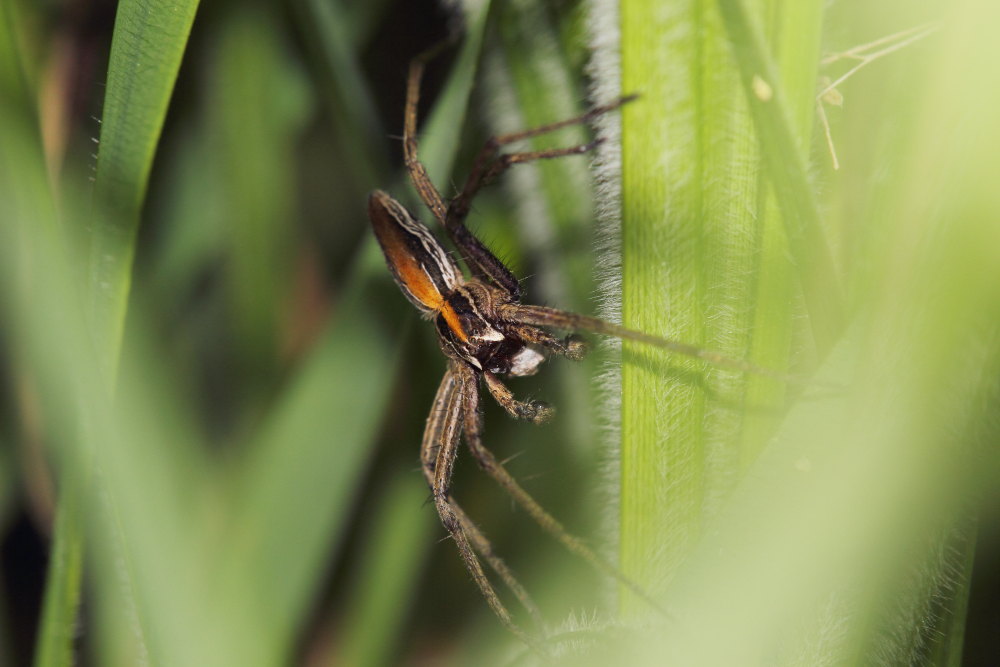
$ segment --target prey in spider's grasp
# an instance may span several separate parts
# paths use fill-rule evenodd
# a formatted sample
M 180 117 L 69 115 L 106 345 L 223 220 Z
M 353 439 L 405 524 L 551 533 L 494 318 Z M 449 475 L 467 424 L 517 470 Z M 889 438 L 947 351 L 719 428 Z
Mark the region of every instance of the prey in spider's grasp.
M 786 376 L 694 346 L 635 331 L 602 320 L 547 307 L 523 304 L 519 279 L 464 226 L 475 194 L 514 164 L 585 153 L 598 143 L 528 152 L 501 152 L 503 146 L 574 124 L 583 124 L 634 99 L 625 97 L 569 120 L 490 139 L 479 153 L 460 193 L 446 204 L 417 157 L 416 112 L 423 60 L 412 62 L 408 80 L 403 142 L 407 169 L 419 196 L 452 241 L 471 277 L 467 277 L 426 226 L 391 196 L 379 190 L 369 195 L 368 215 L 391 273 L 407 299 L 435 325 L 448 366 L 428 418 L 421 449 L 422 470 L 430 486 L 438 515 L 456 544 L 467 567 L 491 608 L 510 630 L 529 645 L 538 648 L 538 640 L 516 625 L 484 572 L 480 557 L 489 565 L 541 627 L 541 618 L 536 606 L 493 547 L 450 495 L 450 482 L 459 444 L 463 438 L 480 467 L 495 479 L 538 524 L 575 553 L 658 608 L 656 601 L 578 538 L 570 534 L 527 493 L 483 444 L 479 404 L 482 385 L 512 417 L 539 423 L 551 417 L 552 409 L 542 402 L 518 400 L 502 381 L 503 377 L 533 375 L 548 352 L 577 361 L 586 353 L 584 342 L 572 337 L 559 338 L 545 329 L 588 331 L 637 341 L 706 360 L 716 365 L 782 379 Z

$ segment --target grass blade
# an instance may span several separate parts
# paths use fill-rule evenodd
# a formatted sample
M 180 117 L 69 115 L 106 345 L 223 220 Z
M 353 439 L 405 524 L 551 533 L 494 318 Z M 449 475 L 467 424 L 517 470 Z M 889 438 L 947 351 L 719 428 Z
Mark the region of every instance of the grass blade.
M 77 627 L 77 614 L 80 603 L 83 568 L 83 553 L 84 539 L 80 504 L 81 498 L 79 491 L 64 486 L 57 508 L 57 514 L 54 526 L 52 548 L 43 605 L 43 613 L 36 648 L 35 667 L 68 667 L 74 664 L 73 645 Z
M 329 554 L 343 528 L 387 402 L 400 347 L 391 333 L 402 326 L 401 312 L 389 329 L 368 304 L 376 297 L 380 258 L 367 252 L 354 272 L 334 321 L 314 353 L 307 359 L 253 445 L 241 479 L 240 519 L 228 548 L 238 566 L 230 573 L 234 588 L 256 581 L 254 598 L 268 602 L 256 608 L 258 627 L 270 627 L 265 654 L 274 662 L 283 661 L 314 592 L 313 583 L 328 566 Z M 256 578 L 257 573 L 280 571 L 281 577 Z
M 392 651 L 414 593 L 419 573 L 432 544 L 427 538 L 434 521 L 433 514 L 424 507 L 428 491 L 424 482 L 418 475 L 399 476 L 382 495 L 380 505 L 373 514 L 367 543 L 362 551 L 360 571 L 355 579 L 357 583 L 343 613 L 347 620 L 336 652 L 332 657 L 331 665 L 391 665 Z
M 839 221 L 864 230 L 851 252 L 852 311 L 865 314 L 827 361 L 825 372 L 846 388 L 837 395 L 798 401 L 786 415 L 777 441 L 762 447 L 781 415 L 747 436 L 757 402 L 726 374 L 625 349 L 623 379 L 622 562 L 626 569 L 666 598 L 680 622 L 637 663 L 731 664 L 751 658 L 779 664 L 954 663 L 961 640 L 962 590 L 949 573 L 969 571 L 947 548 L 952 531 L 968 523 L 969 503 L 998 468 L 995 452 L 997 384 L 997 270 L 995 122 L 996 88 L 980 85 L 991 60 L 975 25 L 990 26 L 985 3 L 972 1 L 956 6 L 949 47 L 901 65 L 898 97 L 872 102 L 853 140 L 879 144 L 879 162 L 851 177 L 873 191 L 862 220 Z M 783 229 L 772 222 L 819 223 L 806 168 L 817 59 L 791 70 L 792 59 L 818 53 L 822 5 L 721 2 L 670 7 L 639 2 L 622 4 L 623 88 L 631 79 L 654 108 L 626 107 L 623 122 L 624 311 L 627 324 L 664 333 L 757 360 L 761 353 L 783 362 L 800 343 L 793 308 L 772 302 L 773 319 L 755 311 L 765 285 L 778 285 L 785 301 L 801 287 L 821 355 L 840 336 L 844 323 L 841 305 L 823 315 L 810 301 L 840 300 L 840 285 L 823 272 L 833 263 L 820 259 L 822 281 L 786 269 L 762 276 L 763 267 L 725 260 L 724 233 L 750 239 L 777 233 L 771 244 L 751 244 L 771 261 L 783 244 L 802 267 L 826 247 L 808 230 Z M 830 200 L 850 210 L 859 190 L 833 182 Z M 714 283 L 727 277 L 752 283 L 745 300 Z M 934 636 L 935 609 L 951 594 L 943 638 Z M 881 123 L 900 130 L 889 149 L 874 140 Z M 989 474 L 978 473 L 984 446 L 991 448 Z M 768 17 L 768 46 L 755 19 Z M 760 345 L 757 336 L 775 336 L 780 345 Z M 887 178 L 874 189 L 872 172 Z
M 225 228 L 227 267 L 226 288 L 233 329 L 235 355 L 245 390 L 249 396 L 259 395 L 262 387 L 273 384 L 279 366 L 279 314 L 291 289 L 292 257 L 300 228 L 293 223 L 296 173 L 292 151 L 309 112 L 309 99 L 298 63 L 291 62 L 286 54 L 287 48 L 273 32 L 274 15 L 262 9 L 248 10 L 236 14 L 220 28 L 208 115 L 209 133 L 220 167 L 223 205 L 227 213 Z
M 240 571 L 231 578 L 234 584 L 254 578 L 254 573 L 282 570 L 281 580 L 258 577 L 260 599 L 269 601 L 260 618 L 260 626 L 272 629 L 266 654 L 280 661 L 287 653 L 302 615 L 308 608 L 317 574 L 329 566 L 329 552 L 339 539 L 381 418 L 385 412 L 400 347 L 399 334 L 410 311 L 396 307 L 392 313 L 376 313 L 372 307 L 383 289 L 393 289 L 374 239 L 368 236 L 362 246 L 336 314 L 317 351 L 305 363 L 254 445 L 240 482 L 242 524 L 236 527 L 232 553 L 240 555 Z M 421 144 L 421 156 L 433 173 L 449 173 L 457 147 L 457 138 L 467 106 L 488 8 L 488 2 L 472 20 L 458 60 L 463 63 L 450 78 L 428 122 L 427 140 Z
M 822 354 L 829 351 L 846 325 L 844 307 L 839 278 L 825 234 L 816 199 L 809 181 L 800 141 L 796 141 L 790 114 L 785 101 L 789 95 L 802 98 L 801 89 L 787 92 L 770 57 L 763 34 L 742 0 L 719 0 L 718 5 L 739 70 L 740 77 L 761 146 L 761 154 L 785 224 L 786 233 L 797 267 L 817 346 Z M 795 82 L 802 84 L 815 86 L 815 80 Z M 815 44 L 808 52 L 816 53 Z
M 299 23 L 317 57 L 324 79 L 323 90 L 327 99 L 328 111 L 339 141 L 344 145 L 347 153 L 355 157 L 356 177 L 361 187 L 369 186 L 389 171 L 388 155 L 382 141 L 385 133 L 378 121 L 377 108 L 359 64 L 359 50 L 363 45 L 356 30 L 364 26 L 366 12 L 377 12 L 380 1 L 364 3 L 365 9 L 349 9 L 346 2 L 325 2 L 321 0 L 296 0 L 294 6 Z
M 462 129 L 480 60 L 483 41 L 491 5 L 489 0 L 465 2 L 465 29 L 462 46 L 454 62 L 447 82 L 429 116 L 419 129 L 422 134 L 419 159 L 424 163 L 432 182 L 443 192 L 447 192 L 444 186 L 451 174 L 460 143 Z
M 766 259 L 775 257 L 785 245 L 783 226 L 768 223 L 763 209 L 767 191 L 759 179 L 757 165 L 762 158 L 754 138 L 754 124 L 743 95 L 723 20 L 713 4 L 694 0 L 664 9 L 660 3 L 637 0 L 621 4 L 622 90 L 639 92 L 641 99 L 622 110 L 622 315 L 625 326 L 715 349 L 732 358 L 750 358 L 755 346 L 775 350 L 776 368 L 786 367 L 793 327 L 788 299 L 773 320 L 753 328 L 760 271 L 759 248 L 767 248 Z M 706 518 L 718 509 L 737 478 L 741 454 L 728 445 L 743 432 L 747 411 L 739 409 L 747 378 L 624 344 L 622 370 L 621 565 L 653 591 L 662 588 L 700 536 Z M 801 164 L 800 148 L 793 144 L 790 159 Z
M 90 288 L 95 333 L 109 378 L 114 376 L 125 321 L 137 229 L 150 171 L 170 98 L 199 0 L 176 0 L 168 3 L 155 0 L 123 0 L 118 5 L 110 55 L 94 189 L 94 217 L 90 255 Z
M 186 664 L 193 658 L 184 651 L 204 648 L 193 633 L 180 630 L 191 642 L 163 643 L 169 627 L 185 617 L 198 626 L 197 619 L 175 611 L 195 604 L 189 585 L 164 585 L 162 571 L 173 571 L 186 583 L 198 589 L 196 580 L 183 578 L 199 559 L 180 555 L 192 546 L 177 522 L 190 513 L 175 508 L 176 496 L 164 490 L 182 488 L 175 475 L 184 469 L 187 498 L 193 502 L 198 496 L 197 472 L 206 468 L 191 451 L 197 439 L 160 423 L 173 414 L 166 401 L 153 400 L 149 393 L 165 386 L 152 363 L 143 364 L 142 381 L 133 382 L 134 366 L 129 366 L 129 380 L 115 409 L 111 409 L 108 391 L 91 344 L 77 286 L 82 272 L 55 233 L 55 217 L 47 186 L 48 178 L 37 133 L 23 115 L 0 106 L 0 217 L 7 223 L 0 226 L 3 275 L 0 279 L 5 322 L 11 322 L 9 344 L 44 398 L 47 430 L 62 489 L 59 527 L 38 656 L 40 660 L 59 665 L 71 657 L 70 639 L 75 636 L 75 601 L 79 598 L 78 535 L 84 529 L 94 553 L 93 566 L 97 588 L 126 589 L 126 611 L 141 642 L 155 636 L 151 650 L 156 658 L 174 656 Z M 92 480 L 92 470 L 101 470 L 101 478 Z
M 763 368 L 787 369 L 791 366 L 807 367 L 808 363 L 789 358 L 797 347 L 814 347 L 803 342 L 811 337 L 803 326 L 777 327 L 770 323 L 794 321 L 802 312 L 801 289 L 797 283 L 798 270 L 789 246 L 785 213 L 779 205 L 765 165 L 761 165 L 760 188 L 765 194 L 758 198 L 756 213 L 761 222 L 755 270 L 751 332 L 767 332 L 763 335 L 753 334 L 747 357 Z M 804 162 L 809 154 L 815 110 L 811 93 L 816 81 L 822 32 L 823 4 L 815 1 L 784 5 L 773 19 L 770 35 L 789 120 L 788 130 L 793 136 L 797 153 Z M 740 446 L 741 465 L 745 469 L 752 464 L 776 430 L 789 392 L 785 384 L 757 376 L 748 376 L 745 389 L 746 403 L 759 408 L 744 414 Z
M 18 47 L 13 3 L 5 3 L 0 10 L 0 200 L 6 203 L 0 206 L 0 218 L 7 229 L 21 245 L 27 242 L 27 229 L 14 230 L 20 222 L 31 221 L 37 225 L 36 231 L 53 239 L 57 236 L 52 199 L 44 164 L 36 111 L 27 87 Z M 53 543 L 36 649 L 35 664 L 45 667 L 63 667 L 73 664 L 72 648 L 81 593 L 83 549 L 79 488 L 67 474 L 62 490 L 53 532 Z M 39 269 L 22 256 L 15 259 L 18 285 L 15 289 L 28 290 L 32 283 L 31 274 Z M 4 477 L 2 505 L 6 505 L 9 490 Z M 18 371 L 30 374 L 30 369 L 22 364 Z

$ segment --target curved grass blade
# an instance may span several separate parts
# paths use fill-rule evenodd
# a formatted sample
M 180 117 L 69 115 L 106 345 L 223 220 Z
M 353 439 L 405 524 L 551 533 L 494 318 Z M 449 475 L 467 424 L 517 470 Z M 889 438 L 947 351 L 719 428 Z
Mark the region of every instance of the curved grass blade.
M 94 188 L 94 211 L 89 267 L 94 333 L 108 378 L 114 378 L 123 331 L 130 287 L 136 234 L 151 168 L 170 98 L 199 0 L 122 0 L 118 5 L 109 63 Z
M 96 203 L 93 248 L 92 287 L 93 325 L 108 379 L 111 384 L 118 356 L 134 248 L 134 237 L 154 149 L 197 2 L 177 3 L 169 8 L 155 3 L 124 1 L 119 6 L 111 56 L 95 190 Z M 72 661 L 71 647 L 82 569 L 82 528 L 79 524 L 86 475 L 74 481 L 64 476 L 57 522 L 51 576 L 48 581 L 42 629 L 36 658 L 39 664 L 62 665 Z
M 168 402 L 150 398 L 164 386 L 151 364 L 142 364 L 141 379 L 128 384 L 114 407 L 91 343 L 78 287 L 80 271 L 58 237 L 41 146 L 31 118 L 0 105 L 0 218 L 6 222 L 0 226 L 0 287 L 4 321 L 11 324 L 5 342 L 35 382 L 46 409 L 46 431 L 61 485 L 59 525 L 38 650 L 39 664 L 65 664 L 72 661 L 71 640 L 77 631 L 74 616 L 79 595 L 79 535 L 84 530 L 95 555 L 92 566 L 98 588 L 125 589 L 125 610 L 118 610 L 133 622 L 129 633 L 143 644 L 154 637 L 150 650 L 158 661 L 189 664 L 205 645 L 184 623 L 199 627 L 197 619 L 177 610 L 195 606 L 202 589 L 189 575 L 202 560 L 190 552 L 190 538 L 178 524 L 192 514 L 176 508 L 179 499 L 170 490 L 185 488 L 187 501 L 197 498 L 197 473 L 206 467 L 192 452 L 197 440 L 162 423 L 173 413 L 164 409 Z M 185 585 L 164 585 L 163 571 L 173 571 Z M 170 643 L 171 627 L 191 641 Z M 127 376 L 134 380 L 136 366 L 130 366 Z M 185 485 L 179 483 L 179 470 L 185 471 Z
M 327 99 L 328 112 L 339 141 L 352 157 L 360 187 L 376 182 L 390 170 L 388 155 L 383 142 L 384 130 L 378 122 L 379 114 L 360 65 L 360 50 L 363 46 L 356 31 L 368 21 L 369 12 L 378 12 L 381 1 L 360 4 L 350 8 L 346 2 L 327 2 L 323 0 L 296 0 L 293 4 L 298 21 L 319 62 L 323 77 L 322 89 Z

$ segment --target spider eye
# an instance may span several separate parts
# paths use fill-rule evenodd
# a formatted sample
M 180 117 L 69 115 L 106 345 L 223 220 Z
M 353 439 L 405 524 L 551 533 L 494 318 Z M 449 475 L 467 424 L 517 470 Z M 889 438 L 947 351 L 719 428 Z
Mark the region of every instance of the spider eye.
M 369 198 L 369 218 L 387 264 L 404 295 L 423 313 L 430 314 L 439 311 L 445 302 L 446 295 L 462 283 L 462 277 L 458 267 L 428 229 L 395 200 L 382 191 L 374 191 Z

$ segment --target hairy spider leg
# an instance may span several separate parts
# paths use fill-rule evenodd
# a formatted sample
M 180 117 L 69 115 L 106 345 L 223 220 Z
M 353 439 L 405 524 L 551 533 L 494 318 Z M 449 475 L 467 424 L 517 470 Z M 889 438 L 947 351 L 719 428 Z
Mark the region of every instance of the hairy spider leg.
M 460 251 L 469 269 L 474 276 L 496 285 L 516 299 L 521 295 L 519 281 L 477 238 L 462 225 L 448 227 L 448 208 L 427 174 L 426 169 L 418 158 L 417 121 L 417 105 L 419 98 L 419 88 L 426 60 L 433 54 L 433 50 L 415 58 L 410 64 L 404 120 L 404 135 L 403 142 L 405 163 L 412 182 L 419 196 L 448 234 Z
M 404 158 L 411 180 L 421 199 L 444 228 L 449 237 L 458 248 L 465 262 L 474 276 L 486 280 L 507 292 L 513 301 L 521 298 L 520 282 L 505 265 L 483 245 L 481 241 L 466 228 L 464 222 L 474 197 L 481 188 L 495 180 L 501 173 L 514 164 L 584 153 L 594 148 L 600 141 L 570 147 L 496 155 L 500 148 L 507 144 L 551 132 L 568 126 L 586 123 L 596 117 L 614 110 L 636 97 L 630 96 L 621 98 L 613 103 L 598 107 L 576 117 L 521 132 L 495 136 L 488 141 L 478 155 L 461 192 L 447 206 L 418 158 L 417 113 L 421 81 L 427 60 L 436 53 L 438 49 L 433 49 L 411 61 L 407 83 L 407 94 L 404 119 Z
M 540 611 L 506 564 L 494 551 L 491 544 L 450 495 L 450 480 L 461 434 L 460 425 L 463 421 L 464 403 L 463 388 L 458 375 L 450 369 L 444 375 L 428 418 L 421 449 L 422 469 L 434 496 L 435 507 L 443 524 L 455 542 L 466 566 L 490 607 L 506 627 L 529 646 L 539 649 L 537 641 L 516 625 L 483 571 L 475 552 L 479 552 L 518 599 L 539 626 L 543 626 Z
M 511 303 L 499 306 L 500 316 L 509 320 L 535 326 L 543 326 L 572 331 L 586 331 L 639 342 L 664 349 L 686 356 L 703 360 L 714 366 L 757 375 L 796 385 L 815 383 L 807 377 L 784 373 L 732 358 L 712 350 L 674 340 L 637 331 L 596 318 L 552 308 L 527 304 Z
M 482 417 L 478 409 L 479 397 L 477 374 L 469 367 L 456 366 L 464 402 L 464 434 L 467 445 L 480 467 L 498 483 L 529 515 L 541 527 L 569 550 L 587 562 L 596 569 L 614 578 L 653 608 L 668 616 L 666 610 L 636 583 L 622 573 L 612 564 L 588 546 L 585 542 L 568 531 L 529 494 L 482 443 Z
M 535 151 L 507 153 L 498 155 L 500 149 L 506 145 L 556 131 L 569 126 L 585 124 L 602 115 L 610 112 L 635 99 L 636 94 L 620 98 L 614 102 L 596 107 L 576 117 L 518 132 L 494 136 L 488 140 L 478 154 L 460 195 L 453 199 L 449 208 L 446 228 L 458 224 L 463 224 L 471 206 L 471 202 L 480 189 L 491 183 L 512 165 L 543 159 L 548 159 L 584 153 L 593 149 L 600 143 L 599 139 L 588 143 L 569 147 Z
M 516 578 L 503 559 L 494 550 L 492 544 L 478 528 L 459 505 L 452 500 L 452 506 L 476 553 L 486 560 L 491 567 L 516 597 L 532 618 L 537 627 L 544 628 L 545 624 L 539 609 L 525 589 Z

